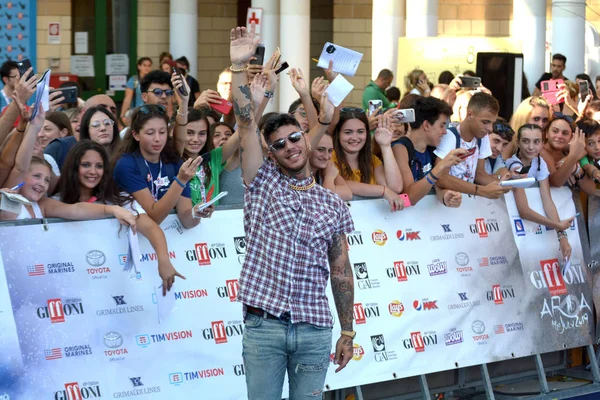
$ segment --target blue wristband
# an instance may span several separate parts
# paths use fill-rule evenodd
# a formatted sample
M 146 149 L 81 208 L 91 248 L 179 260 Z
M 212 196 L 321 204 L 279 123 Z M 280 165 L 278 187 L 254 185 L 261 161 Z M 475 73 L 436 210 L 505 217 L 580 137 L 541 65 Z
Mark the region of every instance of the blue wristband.
M 431 180 L 428 175 L 429 175 L 428 173 L 426 176 L 425 174 L 425 179 L 427 180 L 429 184 L 433 185 L 437 184 Z
M 175 183 L 176 182 L 183 188 L 184 188 L 187 186 L 181 182 L 176 176 L 174 179 Z

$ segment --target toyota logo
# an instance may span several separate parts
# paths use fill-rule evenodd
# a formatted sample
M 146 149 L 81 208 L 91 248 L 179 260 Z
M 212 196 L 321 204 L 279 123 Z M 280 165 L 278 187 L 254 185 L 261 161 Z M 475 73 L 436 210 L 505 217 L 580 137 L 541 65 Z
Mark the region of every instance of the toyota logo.
M 95 267 L 99 267 L 105 264 L 106 260 L 106 256 L 105 255 L 102 251 L 98 250 L 90 250 L 86 255 L 86 261 L 90 266 Z
M 463 252 L 456 253 L 455 260 L 458 265 L 462 267 L 467 266 L 469 262 L 469 258 L 467 254 Z
M 481 320 L 477 320 L 473 322 L 472 323 L 472 329 L 474 333 L 480 335 L 484 333 L 485 331 L 485 325 Z
M 123 340 L 122 336 L 118 332 L 112 331 L 104 335 L 103 340 L 104 343 L 106 347 L 113 349 L 115 349 L 119 347 L 123 344 Z

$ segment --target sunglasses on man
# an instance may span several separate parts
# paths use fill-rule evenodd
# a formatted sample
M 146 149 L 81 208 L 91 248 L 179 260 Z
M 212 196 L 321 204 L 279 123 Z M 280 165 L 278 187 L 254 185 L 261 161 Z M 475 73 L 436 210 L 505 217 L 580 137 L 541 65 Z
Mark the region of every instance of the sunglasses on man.
M 158 88 L 154 88 L 156 89 L 148 90 L 147 93 L 150 92 L 154 94 L 155 96 L 160 97 L 164 94 L 167 96 L 165 97 L 170 97 L 174 95 L 174 90 L 170 89 L 165 90 Z
M 286 142 L 287 139 L 290 143 L 296 143 L 300 141 L 300 140 L 303 136 L 304 132 L 302 131 L 298 131 L 292 133 L 285 138 L 280 139 L 273 142 L 269 147 L 270 150 L 276 152 L 280 151 L 285 148 Z

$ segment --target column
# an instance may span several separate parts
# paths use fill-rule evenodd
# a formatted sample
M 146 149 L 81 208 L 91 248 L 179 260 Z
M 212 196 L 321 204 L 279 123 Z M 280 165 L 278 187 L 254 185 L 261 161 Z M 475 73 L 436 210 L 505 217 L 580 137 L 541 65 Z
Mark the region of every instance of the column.
M 190 63 L 190 67 L 189 74 L 197 78 L 198 52 L 198 22 L 197 1 L 181 0 L 170 0 L 170 52 L 173 56 L 176 59 L 182 56 L 186 56 Z
M 405 23 L 404 14 L 405 0 L 373 0 L 372 27 L 372 79 L 376 78 L 379 72 L 383 69 L 389 69 L 394 72 L 394 81 L 396 81 L 396 74 L 398 46 L 398 38 L 405 35 Z
M 562 73 L 566 76 L 574 80 L 576 75 L 584 72 L 585 68 L 584 64 L 585 44 L 585 21 L 586 23 L 585 10 L 586 4 L 585 0 L 552 0 L 552 54 L 560 53 L 567 57 L 566 70 Z
M 426 37 L 437 36 L 438 32 L 438 0 L 406 0 L 406 37 L 411 37 L 415 38 L 420 37 Z
M 283 54 L 282 59 L 288 62 L 291 68 L 300 68 L 304 72 L 306 80 L 309 80 L 310 56 L 310 0 L 280 0 L 280 7 L 280 44 Z M 298 95 L 292 86 L 286 71 L 280 75 L 279 112 L 287 112 L 289 105 L 298 98 Z
M 260 43 L 265 44 L 265 62 L 274 52 L 279 43 L 279 0 L 252 0 L 252 7 L 263 8 L 261 26 Z M 265 111 L 265 113 L 276 111 L 278 110 L 279 86 L 275 93 L 275 100 L 270 102 Z
M 524 56 L 524 71 L 527 78 L 529 90 L 532 94 L 535 87 L 535 83 L 546 70 L 547 66 L 545 62 L 546 36 L 546 2 L 537 0 L 515 0 L 513 3 L 513 13 L 512 36 L 521 40 L 522 44 L 522 52 Z

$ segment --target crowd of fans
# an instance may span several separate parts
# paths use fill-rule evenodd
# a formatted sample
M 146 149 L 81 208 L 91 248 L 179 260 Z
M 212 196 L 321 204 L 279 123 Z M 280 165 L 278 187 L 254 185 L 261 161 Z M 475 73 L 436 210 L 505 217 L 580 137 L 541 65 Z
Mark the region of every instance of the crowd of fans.
M 152 70 L 152 59 L 143 56 L 137 63 L 138 74 L 129 79 L 120 113 L 111 97 L 100 94 L 74 104 L 64 104 L 59 92 L 50 97 L 50 111 L 39 110 L 33 119 L 28 102 L 36 90 L 37 80 L 30 69 L 21 77 L 16 63 L 7 60 L 0 69 L 5 106 L 0 121 L 0 187 L 20 194 L 32 204 L 23 206 L 19 215 L 1 210 L 1 220 L 52 217 L 90 219 L 110 215 L 139 230 L 151 240 L 167 277 L 175 273 L 168 259 L 164 237 L 158 225 L 175 209 L 184 228 L 194 227 L 214 209 L 199 207 L 223 191 L 229 193 L 215 204 L 226 205 L 243 204 L 245 190 L 241 177 L 239 142 L 233 110 L 223 115 L 214 108 L 224 100 L 232 102 L 231 71 L 226 69 L 220 74 L 216 90 L 201 91 L 197 81 L 187 73 L 189 63 L 185 56 L 174 61 L 170 54 L 162 53 L 158 70 Z M 542 215 L 529 208 L 523 189 L 513 189 L 521 217 L 557 230 L 563 256 L 571 254 L 565 231 L 572 220 L 560 220 L 549 189 L 566 185 L 592 195 L 600 195 L 596 186 L 600 178 L 600 101 L 590 77 L 580 73 L 572 83 L 562 76 L 567 59 L 558 54 L 553 57 L 552 72 L 542 76 L 536 86 L 544 79 L 565 79 L 558 104 L 550 105 L 537 91 L 520 104 L 508 122 L 498 117 L 499 103 L 484 86 L 474 90 L 462 88 L 461 77 L 475 74 L 469 71 L 456 77 L 447 71 L 439 75 L 439 83 L 433 86 L 424 71 L 414 70 L 405 77 L 405 93 L 391 86 L 394 76 L 391 70 L 384 70 L 365 88 L 362 108 L 338 106 L 332 122 L 309 158 L 312 171 L 318 183 L 347 201 L 359 198 L 385 198 L 393 211 L 402 210 L 406 204 L 399 195 L 405 193 L 413 206 L 432 191 L 445 207 L 460 207 L 464 196 L 479 196 L 495 199 L 512 190 L 499 182 L 520 177 L 534 177 L 539 183 L 546 215 Z M 309 82 L 298 68 L 288 72 L 299 98 L 286 110 L 305 134 L 317 124 L 321 96 L 336 75 L 332 63 L 322 76 Z M 278 113 L 263 113 L 279 83 L 275 55 L 263 65 L 254 65 L 247 70 L 259 129 Z M 414 109 L 415 122 L 404 123 L 395 116 L 398 109 Z M 590 94 L 580 99 L 578 83 L 588 81 Z M 381 100 L 381 108 L 367 111 L 370 100 Z M 264 157 L 274 150 L 263 140 Z

